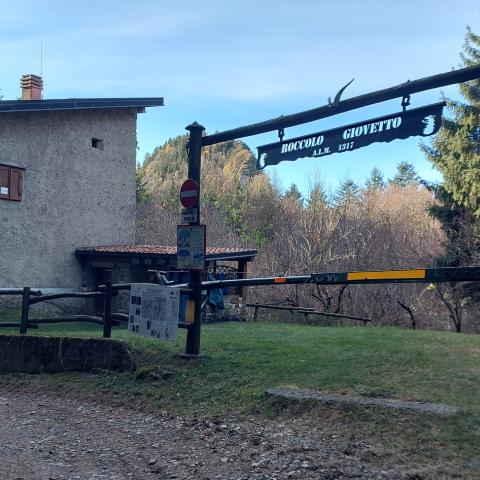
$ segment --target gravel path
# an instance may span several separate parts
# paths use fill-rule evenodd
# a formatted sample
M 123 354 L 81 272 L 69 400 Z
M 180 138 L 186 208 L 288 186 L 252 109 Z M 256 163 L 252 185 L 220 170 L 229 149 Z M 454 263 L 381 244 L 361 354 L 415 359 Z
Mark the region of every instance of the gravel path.
M 325 480 L 358 479 L 372 480 L 387 479 L 427 478 L 407 476 L 399 467 L 390 466 L 387 471 L 376 468 L 367 459 L 372 457 L 371 447 L 363 443 L 352 443 L 334 435 L 326 436 L 318 425 L 307 424 L 304 419 L 290 422 L 260 421 L 254 417 L 237 420 L 186 419 L 163 412 L 153 415 L 68 397 L 1 391 L 0 399 L 0 479 L 5 480 L 54 480 L 189 479 L 202 480 L 225 479 L 247 480 L 254 479 L 321 479 Z

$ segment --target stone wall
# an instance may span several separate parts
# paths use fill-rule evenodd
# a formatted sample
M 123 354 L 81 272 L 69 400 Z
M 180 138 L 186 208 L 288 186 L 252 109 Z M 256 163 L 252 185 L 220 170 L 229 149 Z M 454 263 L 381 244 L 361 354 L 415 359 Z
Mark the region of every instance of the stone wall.
M 103 339 L 89 339 L 66 337 L 56 337 L 0 335 L 0 373 L 53 373 L 65 371 L 81 371 L 88 372 L 102 369 L 120 371 L 135 370 L 135 364 L 125 344 L 119 341 Z

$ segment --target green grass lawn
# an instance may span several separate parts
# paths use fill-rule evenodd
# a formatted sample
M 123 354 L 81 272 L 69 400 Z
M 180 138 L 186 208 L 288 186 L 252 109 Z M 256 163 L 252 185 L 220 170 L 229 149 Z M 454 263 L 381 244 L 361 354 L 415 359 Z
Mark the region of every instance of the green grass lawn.
M 370 439 L 379 449 L 379 455 L 387 459 L 389 455 L 407 455 L 422 465 L 426 462 L 441 462 L 471 479 L 474 471 L 480 476 L 480 462 L 478 458 L 480 423 L 480 336 L 435 331 L 413 331 L 390 327 L 323 327 L 270 323 L 225 323 L 204 326 L 202 337 L 202 360 L 184 360 L 179 357 L 185 346 L 185 331 L 179 331 L 178 341 L 173 344 L 132 336 L 124 329 L 114 329 L 113 338 L 125 340 L 132 346 L 141 374 L 158 367 L 172 373 L 171 378 L 158 380 L 136 373 L 68 374 L 25 376 L 4 376 L 4 380 L 19 385 L 41 385 L 80 393 L 94 391 L 128 399 L 141 399 L 153 407 L 189 415 L 234 415 L 254 414 L 263 416 L 290 415 L 306 415 L 322 423 L 324 428 Z M 294 385 L 319 389 L 325 392 L 358 394 L 375 393 L 395 398 L 452 404 L 461 408 L 460 414 L 447 418 L 402 412 L 362 409 L 358 407 L 296 407 L 266 398 L 264 392 L 268 387 Z M 29 334 L 101 336 L 101 326 L 55 325 L 29 330 Z

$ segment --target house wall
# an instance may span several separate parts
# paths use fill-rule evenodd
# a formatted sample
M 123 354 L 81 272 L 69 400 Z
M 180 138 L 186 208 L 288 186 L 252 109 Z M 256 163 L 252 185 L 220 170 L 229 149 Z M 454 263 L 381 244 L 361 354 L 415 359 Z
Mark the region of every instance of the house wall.
M 135 168 L 136 146 L 136 109 L 80 110 L 76 111 L 0 113 L 0 163 L 25 168 L 23 197 L 21 203 L 0 199 L 0 287 L 67 287 L 80 288 L 82 282 L 81 267 L 74 254 L 75 248 L 92 245 L 133 244 L 135 240 Z M 103 139 L 103 149 L 92 148 L 92 138 Z

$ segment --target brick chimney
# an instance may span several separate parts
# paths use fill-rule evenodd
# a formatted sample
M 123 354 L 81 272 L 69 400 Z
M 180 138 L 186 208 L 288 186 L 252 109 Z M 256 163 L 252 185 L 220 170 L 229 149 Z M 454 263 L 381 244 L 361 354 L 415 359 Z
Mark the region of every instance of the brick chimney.
M 42 100 L 43 94 L 43 81 L 41 77 L 36 75 L 30 74 L 26 74 L 21 76 L 20 85 L 22 89 L 22 100 Z

